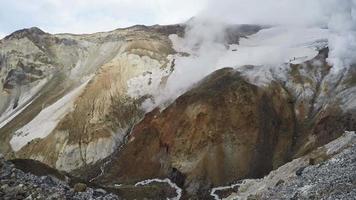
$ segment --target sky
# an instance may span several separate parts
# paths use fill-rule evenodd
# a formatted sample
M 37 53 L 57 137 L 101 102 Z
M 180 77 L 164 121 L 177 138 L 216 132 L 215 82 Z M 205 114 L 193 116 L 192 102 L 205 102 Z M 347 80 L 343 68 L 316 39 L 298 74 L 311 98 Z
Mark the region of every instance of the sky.
M 61 33 L 65 32 L 74 33 L 88 33 L 112 30 L 117 28 L 140 24 L 150 25 L 159 24 L 170 24 L 183 22 L 196 15 L 203 8 L 207 5 L 208 0 L 0 0 L 0 38 L 17 30 L 36 26 L 47 32 L 54 33 Z
M 37 26 L 47 32 L 54 33 L 88 33 L 112 30 L 117 28 L 140 24 L 148 25 L 159 24 L 171 24 L 184 22 L 194 16 L 204 16 L 214 20 L 220 20 L 226 23 L 292 24 L 304 24 L 313 25 L 326 23 L 334 10 L 343 9 L 344 5 L 349 6 L 352 1 L 355 5 L 355 0 L 0 0 L 0 37 L 20 29 Z

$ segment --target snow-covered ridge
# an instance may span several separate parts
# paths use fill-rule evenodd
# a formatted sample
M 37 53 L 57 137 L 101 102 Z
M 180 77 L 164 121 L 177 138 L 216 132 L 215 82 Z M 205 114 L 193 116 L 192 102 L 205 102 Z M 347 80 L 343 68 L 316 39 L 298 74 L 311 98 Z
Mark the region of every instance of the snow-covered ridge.
M 328 29 L 299 27 L 277 27 L 279 26 L 267 29 L 263 29 L 257 33 L 246 38 L 242 38 L 239 45 L 231 46 L 230 49 L 236 49 L 236 51 L 227 51 L 225 55 L 221 58 L 219 58 L 218 66 L 234 66 L 239 67 L 245 65 L 268 66 L 279 66 L 284 63 L 300 63 L 311 59 L 317 55 L 320 41 L 326 41 L 329 34 Z
M 298 64 L 312 59 L 318 54 L 318 50 L 327 46 L 327 40 L 329 36 L 329 30 L 320 28 L 282 26 L 270 27 L 272 28 L 263 29 L 256 33 L 245 38 L 240 38 L 239 44 L 226 45 L 213 39 L 216 37 L 200 39 L 200 34 L 187 34 L 186 38 L 181 38 L 176 35 L 170 35 L 170 37 L 173 47 L 178 53 L 174 58 L 175 60 L 174 70 L 169 76 L 165 85 L 157 91 L 149 93 L 154 96 L 154 101 L 146 103 L 144 107 L 150 110 L 157 106 L 161 106 L 168 102 L 172 101 L 189 89 L 189 88 L 200 80 L 216 70 L 226 67 L 233 67 L 240 71 L 242 66 L 251 65 L 257 66 L 252 73 L 255 77 L 259 76 L 261 81 L 254 84 L 264 84 L 272 81 L 265 72 L 282 67 L 286 67 L 286 63 Z M 142 81 L 140 78 L 134 82 Z M 210 31 L 207 26 L 205 31 Z M 205 30 L 196 30 L 203 32 Z M 191 45 L 196 43 L 200 45 Z M 180 53 L 188 53 L 182 55 Z

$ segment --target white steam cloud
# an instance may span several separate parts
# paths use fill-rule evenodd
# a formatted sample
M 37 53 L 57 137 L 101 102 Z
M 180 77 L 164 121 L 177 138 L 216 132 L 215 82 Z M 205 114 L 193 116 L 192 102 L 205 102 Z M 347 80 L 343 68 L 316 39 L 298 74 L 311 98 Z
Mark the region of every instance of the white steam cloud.
M 329 57 L 329 63 L 333 65 L 335 69 L 340 69 L 348 67 L 352 64 L 356 63 L 356 0 L 342 1 L 335 1 L 330 1 L 328 25 L 329 29 L 332 33 L 329 38 L 329 46 L 330 50 Z
M 265 76 L 262 69 L 270 67 L 280 67 L 283 63 L 290 62 L 298 63 L 313 58 L 317 53 L 316 48 L 327 44 L 330 50 L 328 62 L 333 65 L 333 70 L 336 74 L 342 69 L 347 69 L 351 64 L 356 63 L 356 0 L 235 0 L 215 1 L 211 0 L 199 15 L 188 23 L 185 38 L 180 38 L 175 35 L 171 36 L 175 49 L 179 52 L 186 52 L 191 55 L 187 57 L 181 56 L 176 57 L 175 70 L 170 76 L 165 87 L 155 91 L 153 95 L 155 100 L 144 102 L 143 107 L 148 110 L 173 100 L 183 93 L 195 83 L 210 73 L 220 68 L 227 67 L 238 67 L 249 64 L 261 66 L 261 77 Z M 224 40 L 224 31 L 227 24 L 255 24 L 272 26 L 272 28 L 262 30 L 246 39 L 241 39 L 239 45 L 225 45 Z
M 317 27 L 327 28 L 330 32 L 328 39 L 330 51 L 329 63 L 333 65 L 335 70 L 346 67 L 355 62 L 356 54 L 356 0 L 268 0 L 235 0 L 217 1 L 211 0 L 205 9 L 201 12 L 200 16 L 208 21 L 218 19 L 227 23 L 238 24 L 245 24 L 283 25 L 294 26 Z

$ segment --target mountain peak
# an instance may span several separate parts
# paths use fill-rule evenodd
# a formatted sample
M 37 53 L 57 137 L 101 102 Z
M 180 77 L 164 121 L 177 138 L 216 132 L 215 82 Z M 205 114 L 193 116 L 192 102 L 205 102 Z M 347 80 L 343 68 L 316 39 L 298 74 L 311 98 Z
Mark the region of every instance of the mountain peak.
M 14 38 L 19 39 L 27 36 L 42 35 L 48 34 L 40 29 L 41 28 L 36 27 L 32 27 L 30 28 L 21 29 L 17 31 L 16 31 L 5 37 L 5 39 L 10 39 Z

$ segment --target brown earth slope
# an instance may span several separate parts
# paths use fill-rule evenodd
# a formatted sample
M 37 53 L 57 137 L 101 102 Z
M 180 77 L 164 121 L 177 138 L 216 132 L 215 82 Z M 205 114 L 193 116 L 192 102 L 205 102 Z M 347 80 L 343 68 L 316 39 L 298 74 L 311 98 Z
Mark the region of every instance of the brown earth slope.
M 268 89 L 262 89 L 245 81 L 238 72 L 230 68 L 226 68 L 217 71 L 200 82 L 199 85 L 177 99 L 176 102 L 163 111 L 155 110 L 148 114 L 140 124 L 136 125 L 130 136 L 129 141 L 111 165 L 112 167 L 106 171 L 104 181 L 133 182 L 148 178 L 169 176 L 172 169 L 177 169 L 187 176 L 185 186 L 192 192 L 199 188 L 208 188 L 230 182 L 237 179 L 249 177 L 259 177 L 269 172 L 275 166 L 287 161 L 290 156 L 292 146 L 294 121 L 292 111 L 289 107 L 287 95 L 277 85 L 273 85 Z
M 170 177 L 182 186 L 189 195 L 204 195 L 211 186 L 224 185 L 243 178 L 254 178 L 263 176 L 294 158 L 303 155 L 320 146 L 338 137 L 346 130 L 356 129 L 355 114 L 353 110 L 343 110 L 342 105 L 338 99 L 330 96 L 339 96 L 337 89 L 342 83 L 322 80 L 330 73 L 330 67 L 325 61 L 327 57 L 328 49 L 323 49 L 313 60 L 297 65 L 289 64 L 290 70 L 286 73 L 287 80 L 283 82 L 276 78 L 266 85 L 258 86 L 246 81 L 249 79 L 239 72 L 230 68 L 221 69 L 208 76 L 162 111 L 157 109 L 147 114 L 141 122 L 135 126 L 123 149 L 113 154 L 112 158 L 99 182 L 109 185 L 115 183 L 133 183 L 144 179 Z M 176 170 L 182 173 L 179 178 L 175 177 Z M 344 91 L 354 86 L 343 85 Z M 313 88 L 312 93 L 305 95 L 309 91 L 307 87 Z M 297 93 L 299 86 L 302 92 Z M 348 80 L 349 76 L 342 78 Z

